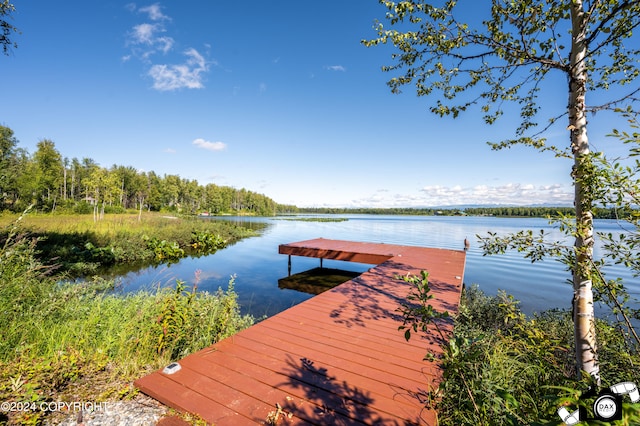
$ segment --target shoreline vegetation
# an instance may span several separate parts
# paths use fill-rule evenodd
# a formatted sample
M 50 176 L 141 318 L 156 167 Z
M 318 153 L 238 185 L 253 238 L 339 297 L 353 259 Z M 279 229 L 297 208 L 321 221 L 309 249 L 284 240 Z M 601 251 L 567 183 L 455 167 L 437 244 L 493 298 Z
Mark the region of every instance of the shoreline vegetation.
M 232 276 L 226 290 L 220 289 L 214 293 L 198 291 L 199 271 L 195 271 L 195 284 L 191 287 L 178 280 L 174 286 L 124 295 L 112 292 L 115 283 L 96 276 L 77 284 L 61 284 L 55 259 L 49 258 L 45 264 L 38 256 L 38 245 L 45 237 L 70 235 L 77 240 L 82 237 L 102 239 L 110 254 L 142 251 L 138 245 L 149 232 L 149 238 L 165 238 L 193 245 L 190 234 L 195 230 L 229 242 L 254 234 L 253 230 L 241 230 L 233 224 L 182 219 L 171 220 L 152 214 L 140 223 L 128 216 L 109 217 L 95 224 L 85 218 L 22 216 L 8 224 L 4 223 L 0 246 L 0 401 L 26 403 L 35 408 L 18 412 L 0 412 L 0 424 L 42 424 L 50 414 L 37 410 L 41 403 L 55 401 L 104 401 L 133 398 L 137 392 L 132 386 L 133 380 L 247 327 L 254 323 L 254 317 L 241 315 Z M 125 245 L 117 246 L 115 241 L 125 241 Z M 60 244 L 59 249 L 70 247 Z
M 557 409 L 564 406 L 573 411 L 579 407 L 589 414 L 598 395 L 588 395 L 588 388 L 598 389 L 588 374 L 581 380 L 576 379 L 574 354 L 575 344 L 571 312 L 566 310 L 550 310 L 528 318 L 520 311 L 518 301 L 503 291 L 490 298 L 475 286 L 464 288 L 452 338 L 443 347 L 443 381 L 439 387 L 434 401 L 441 425 L 481 424 L 510 425 L 560 425 Z M 598 352 L 604 389 L 622 382 L 640 383 L 640 354 L 620 328 L 603 320 L 596 319 L 596 329 L 600 344 Z M 640 424 L 640 405 L 622 397 L 623 420 L 611 423 L 618 425 Z M 597 422 L 588 424 L 611 424 Z
M 131 384 L 137 378 L 252 325 L 257 319 L 241 315 L 232 276 L 227 289 L 211 293 L 198 291 L 199 271 L 195 271 L 194 287 L 177 280 L 175 286 L 123 295 L 113 292 L 114 283 L 96 276 L 78 284 L 61 284 L 60 276 L 96 273 L 105 258 L 111 262 L 168 261 L 173 251 L 181 256 L 210 253 L 239 239 L 258 235 L 264 224 L 251 222 L 249 229 L 225 220 L 217 221 L 162 212 L 137 214 L 108 214 L 96 222 L 91 215 L 64 215 L 52 214 L 0 215 L 0 360 L 0 401 L 33 403 L 82 400 L 109 401 L 133 398 L 137 392 Z M 504 293 L 491 298 L 472 287 L 464 290 L 453 336 L 443 352 L 444 380 L 430 403 L 436 406 L 442 424 L 558 424 L 556 410 L 560 405 L 586 405 L 580 396 L 590 383 L 574 380 L 571 317 L 570 312 L 552 311 L 529 318 L 520 312 L 517 301 Z M 617 326 L 598 320 L 598 332 L 601 340 L 600 355 L 606 386 L 627 380 L 640 384 L 640 355 Z M 0 413 L 0 424 L 42 424 L 51 415 L 37 410 L 16 413 Z M 640 423 L 638 409 L 625 401 L 625 418 Z M 283 220 L 318 220 L 325 218 L 292 217 Z
M 287 218 L 278 218 L 274 220 L 290 221 L 313 222 L 341 222 L 348 221 L 348 218 L 342 218 L 338 217 L 334 218 L 326 217 L 291 217 Z
M 72 277 L 87 276 L 99 273 L 100 269 L 118 264 L 153 264 L 173 262 L 187 256 L 197 256 L 211 254 L 241 239 L 258 235 L 264 224 L 252 224 L 252 228 L 236 225 L 227 221 L 202 220 L 195 217 L 166 215 L 162 213 L 145 213 L 141 215 L 135 214 L 111 214 L 98 221 L 94 221 L 91 215 L 75 215 L 29 214 L 21 216 L 19 232 L 35 239 L 35 257 L 43 264 L 53 268 L 56 275 Z M 8 227 L 19 216 L 13 215 L 0 216 L 0 227 Z M 7 231 L 0 231 L 0 243 L 7 237 Z

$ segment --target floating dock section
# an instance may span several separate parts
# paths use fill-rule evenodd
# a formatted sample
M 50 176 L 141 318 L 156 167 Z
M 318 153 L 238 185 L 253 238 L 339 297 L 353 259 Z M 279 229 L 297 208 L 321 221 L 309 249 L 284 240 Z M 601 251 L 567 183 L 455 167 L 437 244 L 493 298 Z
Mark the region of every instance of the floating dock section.
M 441 368 L 438 363 L 422 360 L 427 352 L 440 352 L 440 335 L 435 331 L 427 336 L 415 335 L 407 342 L 398 328 L 403 322 L 398 310 L 412 287 L 396 276 L 428 271 L 433 307 L 440 311 L 457 312 L 464 274 L 465 252 L 461 251 L 419 247 L 322 239 L 313 239 L 279 246 L 279 253 L 291 256 L 302 256 L 376 264 L 370 270 L 351 280 L 333 288 L 177 362 L 172 368 L 157 371 L 136 381 L 135 385 L 144 393 L 177 410 L 194 414 L 214 425 L 250 425 L 263 424 L 298 425 L 436 425 L 438 415 L 428 404 L 441 378 Z M 439 325 L 446 335 L 452 332 L 453 322 L 449 319 Z

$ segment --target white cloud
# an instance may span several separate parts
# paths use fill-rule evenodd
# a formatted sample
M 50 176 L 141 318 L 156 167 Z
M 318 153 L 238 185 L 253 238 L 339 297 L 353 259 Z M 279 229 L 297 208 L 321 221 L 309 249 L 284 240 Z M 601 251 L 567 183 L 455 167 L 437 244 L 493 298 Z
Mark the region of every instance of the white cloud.
M 158 64 L 152 65 L 148 73 L 154 81 L 153 88 L 162 91 L 171 91 L 184 88 L 195 89 L 199 89 L 204 87 L 203 80 L 203 74 L 209 69 L 205 60 L 195 49 L 191 48 L 184 52 L 187 57 L 186 63 L 175 65 Z
M 331 66 L 326 66 L 325 68 L 332 71 L 338 71 L 345 72 L 346 70 L 346 68 L 341 65 L 333 65 Z
M 473 187 L 432 185 L 426 186 L 414 193 L 399 193 L 394 191 L 378 190 L 364 197 L 351 200 L 347 206 L 352 207 L 378 207 L 382 208 L 397 207 L 440 207 L 467 205 L 499 205 L 528 206 L 542 204 L 547 204 L 557 206 L 571 206 L 573 201 L 573 187 L 558 184 L 537 186 L 530 184 L 510 183 L 498 186 L 478 185 Z
M 162 36 L 159 34 L 166 32 L 163 26 L 159 24 L 142 23 L 133 27 L 129 35 L 128 45 L 133 46 L 132 51 L 136 56 L 146 60 L 152 55 L 158 52 L 165 54 L 171 51 L 175 43 L 174 38 L 167 36 Z
M 464 188 L 459 186 L 448 187 L 440 186 L 427 186 L 421 189 L 422 195 L 422 203 L 426 205 L 437 206 L 472 204 L 528 205 L 543 204 L 547 203 L 554 204 L 571 205 L 573 198 L 573 190 L 557 184 L 536 187 L 532 184 L 509 183 L 504 185 L 496 186 L 479 185 L 474 187 L 468 187 Z
M 174 44 L 174 39 L 170 37 L 159 37 L 155 39 L 155 46 L 158 46 L 158 49 L 164 53 L 166 53 L 165 54 L 171 50 Z
M 150 20 L 157 21 L 168 20 L 172 19 L 163 14 L 161 10 L 161 6 L 157 3 L 146 7 L 144 7 L 139 9 L 139 12 L 147 13 Z
M 221 151 L 226 149 L 226 145 L 222 142 L 216 141 L 218 142 L 213 142 L 207 141 L 201 138 L 196 138 L 191 144 L 195 145 L 200 148 L 212 151 Z
M 155 24 L 143 23 L 144 24 L 135 25 L 131 33 L 132 38 L 131 42 L 135 44 L 153 44 L 155 34 L 159 31 L 159 27 Z
M 203 56 L 194 48 L 188 48 L 181 53 L 187 58 L 183 62 L 173 63 L 160 63 L 152 58 L 157 54 L 167 55 L 174 50 L 175 40 L 167 34 L 165 22 L 172 21 L 170 17 L 164 14 L 160 5 L 156 3 L 136 10 L 147 15 L 150 22 L 146 22 L 133 26 L 128 35 L 127 46 L 131 47 L 131 54 L 122 57 L 123 62 L 128 62 L 131 57 L 136 57 L 148 66 L 147 75 L 151 77 L 153 81 L 152 89 L 163 91 L 171 91 L 185 88 L 190 89 L 199 89 L 204 87 L 204 75 L 209 69 L 209 65 Z M 125 7 L 135 13 L 136 9 L 135 4 L 129 4 Z

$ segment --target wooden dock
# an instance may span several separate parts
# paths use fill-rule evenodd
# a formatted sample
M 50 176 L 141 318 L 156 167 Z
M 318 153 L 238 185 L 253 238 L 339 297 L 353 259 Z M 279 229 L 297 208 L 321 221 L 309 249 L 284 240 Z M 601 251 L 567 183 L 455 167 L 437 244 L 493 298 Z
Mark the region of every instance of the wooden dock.
M 159 370 L 136 381 L 135 385 L 144 393 L 177 410 L 196 414 L 209 423 L 217 425 L 247 425 L 264 424 L 293 425 L 436 425 L 436 411 L 426 407 L 432 391 L 441 379 L 440 365 L 422 360 L 428 350 L 439 352 L 437 333 L 423 338 L 416 335 L 407 343 L 398 327 L 403 321 L 396 310 L 405 299 L 411 286 L 394 277 L 428 270 L 434 308 L 456 313 L 464 275 L 465 251 L 320 239 L 280 245 L 279 250 L 282 254 L 371 263 L 377 265 L 358 277 L 314 297 L 179 361 L 180 370 L 168 375 Z M 449 333 L 453 324 L 449 321 L 441 325 Z

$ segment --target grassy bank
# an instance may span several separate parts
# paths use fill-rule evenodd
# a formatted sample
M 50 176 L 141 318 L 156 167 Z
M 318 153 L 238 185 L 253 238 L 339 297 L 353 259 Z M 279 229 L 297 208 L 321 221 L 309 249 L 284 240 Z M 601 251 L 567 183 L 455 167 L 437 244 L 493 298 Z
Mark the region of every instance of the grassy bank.
M 464 292 L 455 326 L 454 336 L 444 353 L 444 381 L 434 398 L 442 425 L 480 424 L 484 425 L 563 424 L 557 413 L 558 408 L 566 405 L 571 413 L 581 405 L 592 419 L 595 396 L 583 396 L 591 384 L 588 379 L 576 381 L 572 313 L 563 311 L 550 311 L 528 319 L 518 308 L 518 302 L 503 293 L 493 297 L 486 296 L 475 287 Z M 626 340 L 624 332 L 612 325 L 599 321 L 597 327 L 602 384 L 600 390 L 621 382 L 633 382 L 640 384 L 640 353 Z M 613 423 L 619 425 L 640 424 L 640 403 L 632 404 L 628 396 L 624 396 L 624 419 Z M 588 424 L 608 424 L 590 420 Z
M 274 220 L 292 221 L 311 222 L 341 222 L 348 221 L 348 218 L 343 218 L 335 217 L 337 218 L 319 217 L 292 217 L 288 218 L 279 218 Z
M 147 263 L 173 261 L 191 254 L 209 254 L 242 238 L 257 235 L 256 231 L 235 225 L 230 222 L 168 216 L 158 213 L 145 213 L 139 218 L 137 214 L 127 214 L 107 215 L 102 219 L 95 222 L 91 215 L 26 215 L 20 222 L 20 231 L 38 239 L 37 256 L 42 263 L 55 263 L 61 272 L 66 272 L 72 275 L 85 275 L 94 273 L 98 268 L 118 263 Z M 6 227 L 17 220 L 17 216 L 7 215 L 0 217 L 0 226 Z M 0 233 L 0 242 L 4 236 Z
M 126 397 L 133 394 L 132 380 L 229 335 L 252 324 L 253 318 L 241 315 L 231 279 L 228 289 L 211 294 L 187 287 L 179 281 L 175 288 L 120 296 L 111 294 L 112 283 L 99 279 L 76 285 L 59 285 L 56 280 L 45 274 L 49 270 L 35 257 L 36 247 L 34 240 L 22 237 L 19 229 L 13 228 L 5 233 L 8 237 L 0 246 L 0 360 L 0 401 L 32 402 L 36 408 L 43 401 L 97 401 Z M 18 413 L 0 413 L 0 423 L 38 424 L 46 415 L 36 409 Z M 119 235 L 116 228 L 113 235 Z

